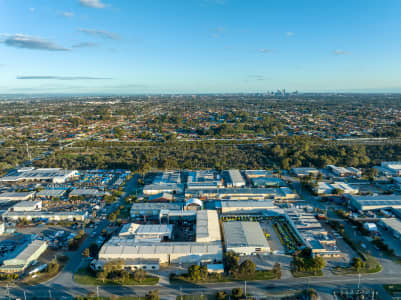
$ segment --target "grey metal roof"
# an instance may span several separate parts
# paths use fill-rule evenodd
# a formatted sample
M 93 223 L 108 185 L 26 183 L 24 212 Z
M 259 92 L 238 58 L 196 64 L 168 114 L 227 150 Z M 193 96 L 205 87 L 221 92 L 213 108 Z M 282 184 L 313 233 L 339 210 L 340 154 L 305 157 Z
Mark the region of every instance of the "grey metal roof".
M 258 222 L 224 222 L 223 225 L 224 234 L 225 242 L 227 248 L 236 247 L 254 247 L 269 248 L 269 245 L 263 232 Z
M 400 234 L 401 234 L 401 221 L 399 219 L 395 218 L 384 218 L 380 220 L 385 224 L 385 225 L 389 227 L 393 230 Z
M 50 189 L 45 189 L 47 190 L 43 190 L 38 193 L 37 194 L 38 197 L 59 197 L 63 196 L 66 192 L 66 190 Z
M 161 203 L 150 202 L 146 203 L 135 203 L 133 204 L 131 209 L 134 210 L 180 210 L 181 208 L 181 204 L 177 203 Z
M 230 177 L 231 182 L 234 184 L 245 184 L 245 182 L 239 170 L 233 169 L 235 170 L 228 170 L 228 173 Z
M 277 207 L 273 204 L 273 202 L 269 200 L 258 201 L 250 200 L 234 200 L 232 201 L 219 201 L 221 202 L 221 206 L 222 208 L 235 207 L 248 207 L 267 208 L 273 208 Z
M 401 195 L 378 195 L 376 196 L 353 196 L 353 199 L 359 202 L 374 201 L 380 202 L 391 201 L 401 201 Z

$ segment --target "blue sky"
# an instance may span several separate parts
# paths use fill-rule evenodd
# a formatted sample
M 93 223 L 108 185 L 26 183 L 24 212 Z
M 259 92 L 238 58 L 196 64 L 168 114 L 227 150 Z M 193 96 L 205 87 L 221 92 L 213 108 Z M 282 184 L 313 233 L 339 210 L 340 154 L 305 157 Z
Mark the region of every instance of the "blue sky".
M 289 90 L 310 91 L 364 91 L 401 92 L 401 0 L 345 0 L 333 1 L 311 0 L 128 0 L 0 0 L 0 93 L 173 93 L 260 92 L 284 88 Z

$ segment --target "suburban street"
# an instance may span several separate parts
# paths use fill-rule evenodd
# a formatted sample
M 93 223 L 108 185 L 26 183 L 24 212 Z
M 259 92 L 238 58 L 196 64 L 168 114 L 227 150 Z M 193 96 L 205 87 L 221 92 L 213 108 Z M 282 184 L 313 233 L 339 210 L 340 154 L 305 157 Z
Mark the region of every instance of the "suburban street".
M 295 278 L 291 280 L 278 280 L 247 282 L 247 293 L 253 295 L 262 296 L 269 293 L 292 290 L 300 290 L 308 287 L 316 289 L 321 294 L 324 299 L 330 299 L 331 289 L 356 288 L 359 280 L 358 276 L 352 275 L 348 276 L 329 276 L 313 278 Z M 104 296 L 118 295 L 121 296 L 136 295 L 143 296 L 150 290 L 159 289 L 162 299 L 175 299 L 175 297 L 184 294 L 212 294 L 218 291 L 231 291 L 232 288 L 244 286 L 244 282 L 231 282 L 229 283 L 187 285 L 165 284 L 160 284 L 156 286 L 105 286 L 99 287 L 99 295 Z M 66 268 L 62 274 L 55 279 L 47 283 L 31 287 L 10 287 L 10 293 L 13 297 L 23 299 L 25 289 L 27 299 L 38 299 L 38 295 L 42 295 L 46 298 L 50 296 L 56 299 L 70 299 L 75 296 L 80 295 L 85 295 L 91 292 L 96 293 L 97 289 L 95 286 L 84 286 L 76 284 L 72 280 L 72 273 L 70 268 Z M 391 272 L 382 272 L 377 274 L 365 275 L 361 276 L 360 281 L 361 287 L 375 288 L 381 290 L 380 284 L 400 283 L 399 272 L 394 270 Z

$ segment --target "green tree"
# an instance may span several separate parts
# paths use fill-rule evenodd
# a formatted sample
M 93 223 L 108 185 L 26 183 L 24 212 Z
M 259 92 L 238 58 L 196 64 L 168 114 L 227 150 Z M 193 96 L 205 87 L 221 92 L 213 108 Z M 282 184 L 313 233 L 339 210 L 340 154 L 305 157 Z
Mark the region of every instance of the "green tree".
M 88 248 L 84 249 L 84 250 L 82 254 L 84 257 L 90 257 L 90 250 L 91 249 Z
M 246 260 L 240 264 L 239 268 L 239 272 L 241 276 L 249 276 L 254 274 L 256 270 L 256 266 L 255 263 L 250 260 Z
M 225 300 L 227 296 L 227 295 L 224 291 L 220 291 L 216 293 L 216 300 Z
M 188 274 L 189 278 L 193 281 L 199 281 L 201 278 L 201 267 L 198 265 L 193 265 L 188 268 Z
M 148 292 L 145 296 L 145 300 L 160 300 L 160 295 L 159 290 L 155 289 L 157 290 L 152 290 Z
M 352 265 L 354 269 L 359 273 L 361 270 L 361 269 L 365 267 L 365 263 L 364 262 L 361 258 L 357 257 L 354 257 L 351 262 L 351 267 Z
M 102 281 L 104 283 L 107 278 L 107 273 L 104 271 L 99 271 L 98 273 L 97 271 L 96 277 L 97 279 Z
M 316 271 L 321 271 L 325 266 L 325 260 L 320 256 L 318 256 L 313 259 L 313 264 Z
M 139 282 L 140 283 L 144 282 L 143 281 L 146 277 L 146 271 L 143 270 L 143 269 L 139 269 L 135 271 L 133 275 L 135 281 Z
M 238 299 L 242 297 L 243 296 L 243 292 L 242 288 L 233 288 L 232 291 L 232 296 L 236 299 Z
M 115 213 L 110 213 L 109 217 L 108 218 L 109 221 L 113 223 L 114 222 L 115 222 L 117 217 Z
M 231 251 L 230 252 L 226 252 L 224 256 L 224 264 L 227 271 L 231 273 L 236 272 L 239 266 L 239 259 L 240 259 L 238 255 Z
M 200 275 L 202 280 L 206 280 L 208 277 L 208 270 L 207 265 L 202 265 L 200 269 Z
M 274 273 L 277 277 L 277 279 L 281 279 L 282 272 L 281 269 L 281 264 L 279 263 L 275 263 L 272 270 L 273 270 Z

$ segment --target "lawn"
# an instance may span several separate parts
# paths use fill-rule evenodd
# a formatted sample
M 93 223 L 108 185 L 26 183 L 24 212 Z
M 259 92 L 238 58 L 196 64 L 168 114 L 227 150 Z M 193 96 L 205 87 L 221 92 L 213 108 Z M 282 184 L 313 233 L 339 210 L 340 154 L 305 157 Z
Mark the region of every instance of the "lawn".
M 296 278 L 305 277 L 314 277 L 323 276 L 323 272 L 322 271 L 318 271 L 314 272 L 313 271 L 309 272 L 291 271 L 292 275 Z
M 344 267 L 338 267 L 332 270 L 332 273 L 336 275 L 350 275 L 355 274 L 353 275 L 360 274 L 368 274 L 377 273 L 381 271 L 382 267 L 375 258 L 370 255 L 364 254 L 363 252 L 363 258 L 366 264 L 366 267 L 359 270 L 359 272 L 354 268 L 352 266 Z
M 56 259 L 59 264 L 59 270 L 56 272 L 41 272 L 37 274 L 34 278 L 29 276 L 24 278 L 21 282 L 21 283 L 29 285 L 34 285 L 45 282 L 51 279 L 60 273 L 68 262 L 68 257 L 67 257 L 63 259 Z
M 177 295 L 176 300 L 214 300 L 216 299 L 215 295 L 184 295 L 182 296 L 178 296 Z
M 384 288 L 390 295 L 395 296 L 400 295 L 401 293 L 401 284 L 386 284 L 388 285 L 383 285 Z
M 119 300 L 145 300 L 145 297 L 133 296 L 123 296 L 115 298 L 114 296 L 113 298 L 107 297 L 99 297 L 93 296 L 95 297 L 87 296 L 80 296 L 75 298 L 76 299 L 93 300 L 110 300 L 114 299 Z
M 221 274 L 221 276 L 211 276 L 204 280 L 198 280 L 194 281 L 190 279 L 184 275 L 177 276 L 170 278 L 170 283 L 183 283 L 181 282 L 190 283 L 213 283 L 226 282 L 243 281 L 245 280 L 250 281 L 265 280 L 269 280 L 276 279 L 277 275 L 273 272 L 268 270 L 266 271 L 257 270 L 254 274 L 245 276 L 233 277 L 235 276 L 229 275 Z
M 131 278 L 122 284 L 120 281 L 107 279 L 103 281 L 98 279 L 85 268 L 81 268 L 75 273 L 73 278 L 76 283 L 84 285 L 155 285 L 158 283 L 159 279 L 158 277 L 148 276 L 141 282 L 135 281 L 135 280 Z

